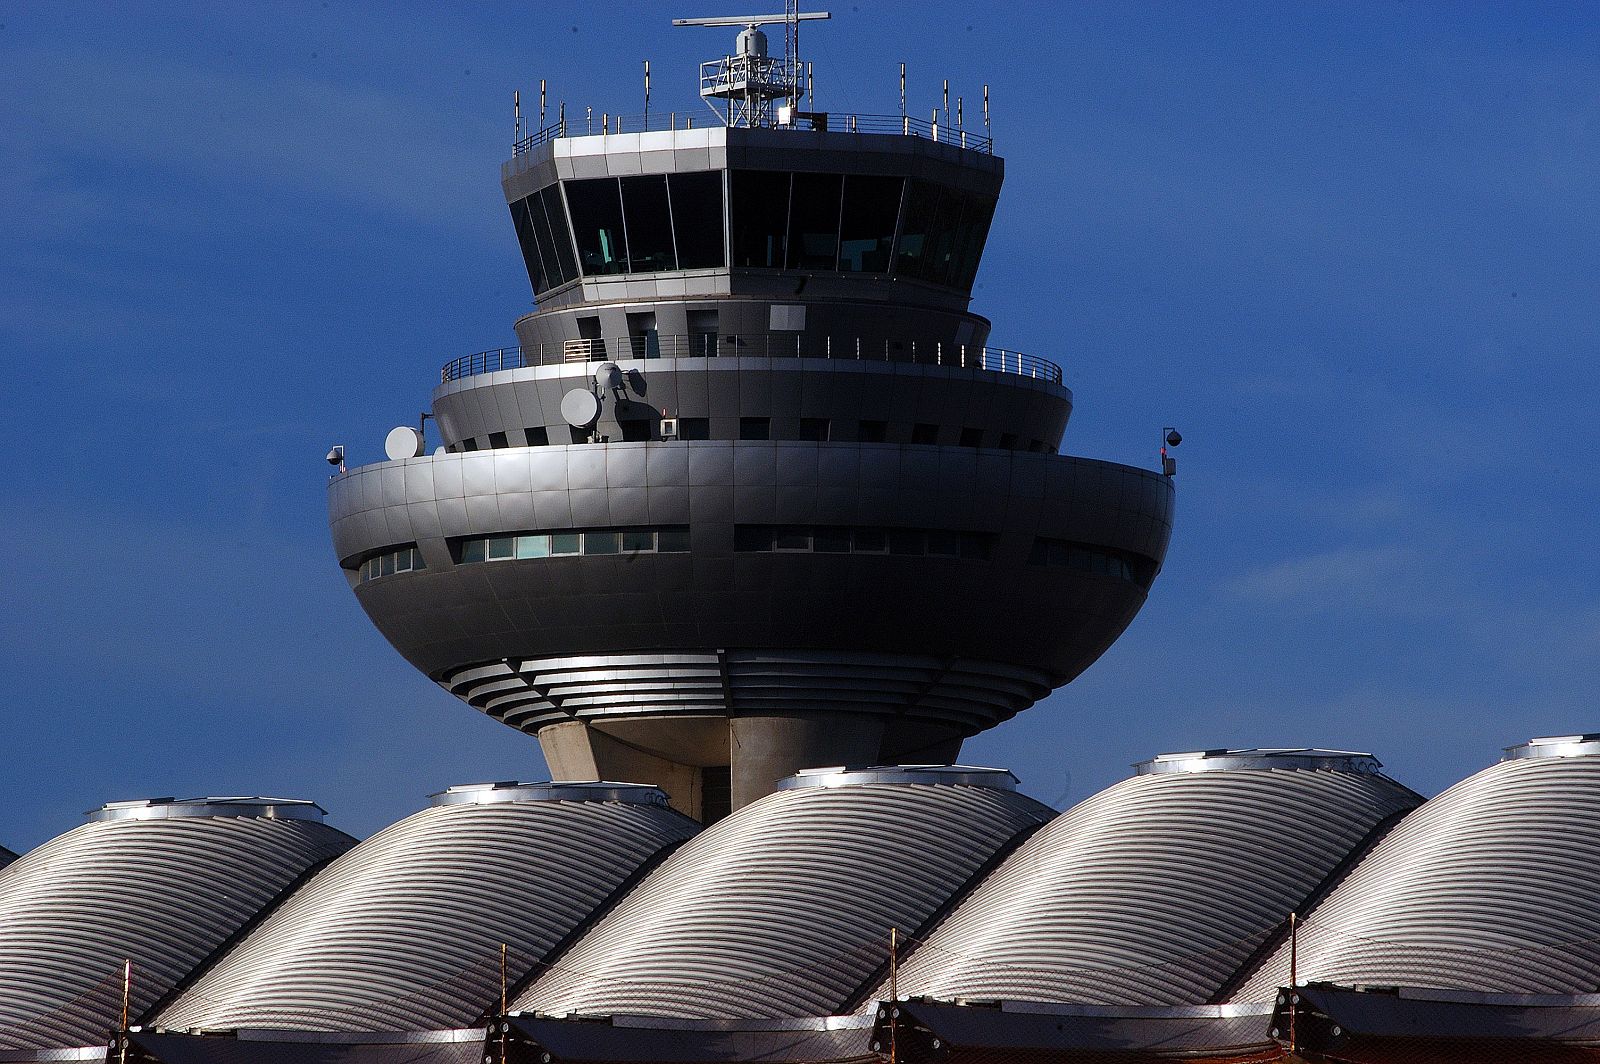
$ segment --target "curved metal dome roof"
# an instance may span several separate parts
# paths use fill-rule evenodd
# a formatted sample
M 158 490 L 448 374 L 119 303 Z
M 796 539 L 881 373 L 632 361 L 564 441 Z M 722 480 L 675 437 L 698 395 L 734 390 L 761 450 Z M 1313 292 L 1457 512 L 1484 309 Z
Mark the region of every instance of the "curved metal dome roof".
M 1409 816 L 1375 848 L 1307 918 L 1298 934 L 1297 980 L 1409 986 L 1487 993 L 1562 994 L 1593 993 L 1600 984 L 1600 786 L 1600 736 L 1539 739 L 1509 750 L 1507 759 L 1453 786 Z M 1283 945 L 1233 995 L 1240 1001 L 1270 1000 L 1289 979 L 1288 944 Z
M 281 1028 L 320 1031 L 422 1030 L 467 1026 L 499 1003 L 501 944 L 508 946 L 508 974 L 514 982 L 582 927 L 647 864 L 699 830 L 695 822 L 668 808 L 665 794 L 653 787 L 630 784 L 498 784 L 454 788 L 434 796 L 432 805 L 377 834 L 324 869 L 156 1018 L 157 1025 L 173 1029 Z
M 287 802 L 296 812 L 286 817 L 266 811 L 286 806 L 282 801 L 249 799 L 159 799 L 148 802 L 111 804 L 89 814 L 90 821 L 42 845 L 0 871 L 0 1050 L 37 1050 L 102 1044 L 119 1019 L 124 959 L 132 959 L 131 1016 L 141 1016 L 313 867 L 346 851 L 356 840 L 321 823 L 321 811 L 309 803 Z M 145 816 L 121 816 L 128 809 L 144 810 Z
M 898 996 L 1142 1006 L 1201 1004 L 1211 1000 L 1269 937 L 1379 825 L 1419 804 L 1422 798 L 1379 773 L 1369 754 L 1303 751 L 1226 751 L 1166 756 L 1142 763 L 1138 774 L 1077 804 L 1035 834 L 967 897 L 899 967 Z
M 986 785 L 993 776 L 962 769 L 973 782 L 902 782 L 865 782 L 869 769 L 858 783 L 834 779 L 839 770 L 810 774 L 716 823 L 671 856 L 513 1003 L 513 1011 L 592 1015 L 638 1014 L 693 1019 L 761 1019 L 832 1014 L 849 1006 L 886 965 L 890 928 L 917 932 L 1011 841 L 1049 818 L 1051 809 L 1004 786 Z

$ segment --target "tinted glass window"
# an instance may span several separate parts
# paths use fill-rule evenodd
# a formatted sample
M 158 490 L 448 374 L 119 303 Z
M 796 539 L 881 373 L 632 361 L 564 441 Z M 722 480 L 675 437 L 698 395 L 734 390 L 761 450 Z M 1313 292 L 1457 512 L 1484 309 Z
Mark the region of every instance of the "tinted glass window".
M 740 440 L 768 440 L 770 436 L 770 418 L 740 418 Z
M 717 268 L 724 266 L 723 176 L 720 171 L 674 174 L 668 176 L 675 238 L 679 267 L 685 269 Z
M 527 208 L 530 224 L 544 265 L 545 287 L 553 287 L 562 283 L 559 263 L 556 254 L 553 236 L 541 199 L 537 194 L 523 201 Z
M 619 536 L 617 532 L 611 531 L 583 532 L 583 553 L 587 555 L 602 555 L 617 554 L 619 547 Z
M 940 188 L 937 209 L 931 226 L 920 271 L 922 279 L 938 284 L 950 284 L 963 208 L 963 198 L 960 193 L 948 188 Z
M 556 263 L 547 267 L 551 276 L 552 285 L 576 279 L 578 275 L 577 263 L 572 245 L 570 227 L 559 187 L 552 185 L 542 190 L 539 196 L 550 226 L 556 253 Z M 554 277 L 558 270 L 560 275 L 559 282 Z
M 795 175 L 791 201 L 788 255 L 787 260 L 790 268 L 822 270 L 837 269 L 842 179 L 842 175 L 802 173 Z
M 889 271 L 891 249 L 900 207 L 903 179 L 896 177 L 850 175 L 845 178 L 843 197 L 838 268 L 843 271 L 880 273 Z
M 569 182 L 564 186 L 583 274 L 590 276 L 625 272 L 627 264 L 622 208 L 617 178 L 606 178 L 593 180 Z
M 964 290 L 970 290 L 974 281 L 995 209 L 996 201 L 993 197 L 967 196 L 958 240 L 957 259 L 952 271 L 952 284 Z
M 853 548 L 855 552 L 880 553 L 886 550 L 886 535 L 884 529 L 870 528 L 857 528 L 852 531 Z
M 783 267 L 785 258 L 790 191 L 790 174 L 765 171 L 734 171 L 730 173 L 731 191 L 731 213 L 733 236 L 733 265 L 744 267 Z
M 815 531 L 813 539 L 815 551 L 823 553 L 848 553 L 851 548 L 851 537 L 849 528 L 820 528 Z
M 531 283 L 536 293 L 544 291 L 549 286 L 541 254 L 538 248 L 530 218 L 529 199 L 524 199 L 510 205 L 510 210 L 520 247 Z
M 580 534 L 576 532 L 552 533 L 552 555 L 566 555 L 579 553 Z
M 541 558 L 550 556 L 550 536 L 537 534 L 517 537 L 516 550 L 516 558 Z
M 663 553 L 677 553 L 690 551 L 688 528 L 680 527 L 674 528 L 663 528 L 657 532 L 657 551 Z
M 927 253 L 930 234 L 938 207 L 938 190 L 936 186 L 920 180 L 912 180 L 909 184 L 905 215 L 897 251 L 896 272 L 908 276 L 920 276 Z
M 664 175 L 648 175 L 621 178 L 621 189 L 624 208 L 631 272 L 652 272 L 677 269 L 677 262 L 673 242 L 666 179 Z

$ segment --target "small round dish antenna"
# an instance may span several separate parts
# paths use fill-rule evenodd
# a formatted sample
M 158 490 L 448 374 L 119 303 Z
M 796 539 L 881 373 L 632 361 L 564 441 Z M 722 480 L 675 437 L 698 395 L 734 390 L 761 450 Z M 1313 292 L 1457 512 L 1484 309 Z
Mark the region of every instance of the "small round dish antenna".
M 416 428 L 409 426 L 400 426 L 391 430 L 386 437 L 385 450 L 388 458 L 395 461 L 422 456 L 425 452 L 425 441 L 422 435 Z
M 585 389 L 573 389 L 564 396 L 561 403 L 561 412 L 564 419 L 568 424 L 576 428 L 587 428 L 595 423 L 599 416 L 600 406 L 598 398 L 591 392 Z

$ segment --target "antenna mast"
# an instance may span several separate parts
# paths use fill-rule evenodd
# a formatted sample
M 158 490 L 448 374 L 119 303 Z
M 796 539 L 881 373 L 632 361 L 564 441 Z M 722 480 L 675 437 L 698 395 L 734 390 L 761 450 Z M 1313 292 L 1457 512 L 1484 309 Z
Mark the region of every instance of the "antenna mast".
M 784 100 L 797 107 L 802 92 L 798 37 L 800 21 L 831 19 L 830 11 L 803 12 L 799 10 L 799 0 L 787 0 L 782 14 L 674 19 L 673 26 L 741 26 L 733 54 L 700 65 L 700 94 L 711 109 L 731 127 L 773 127 L 775 101 Z M 785 51 L 782 60 L 768 56 L 766 35 L 759 27 L 780 24 L 784 26 Z

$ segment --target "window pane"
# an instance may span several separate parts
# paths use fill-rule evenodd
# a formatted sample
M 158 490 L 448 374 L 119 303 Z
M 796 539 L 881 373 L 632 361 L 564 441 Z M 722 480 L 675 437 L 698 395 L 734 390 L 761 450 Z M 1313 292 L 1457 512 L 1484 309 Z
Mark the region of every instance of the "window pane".
M 519 243 L 531 283 L 536 293 L 544 291 L 549 285 L 541 254 L 538 248 L 530 220 L 529 201 L 525 199 L 509 205 Z
M 900 555 L 922 555 L 925 551 L 925 536 L 921 530 L 891 529 L 888 534 L 890 553 Z
M 963 217 L 957 252 L 957 259 L 952 271 L 952 285 L 965 290 L 970 290 L 974 282 L 997 202 L 994 198 L 969 195 Z
M 765 171 L 731 171 L 730 176 L 734 266 L 780 268 L 784 266 L 790 193 L 790 174 Z
M 920 276 L 927 251 L 929 235 L 937 208 L 938 194 L 937 186 L 914 178 L 910 182 L 903 225 L 897 251 L 896 272 L 904 276 Z
M 419 548 L 413 548 L 411 552 L 411 566 L 412 570 L 425 570 L 426 566 Z
M 393 553 L 383 555 L 381 559 L 381 575 L 386 576 L 393 575 L 395 571 L 395 557 Z
M 556 252 L 556 263 L 549 266 L 548 271 L 552 285 L 576 279 L 579 274 L 572 244 L 570 227 L 559 187 L 552 185 L 541 191 L 540 196 L 550 227 Z M 560 275 L 559 282 L 555 276 L 558 270 Z
M 657 551 L 661 553 L 681 553 L 688 552 L 690 548 L 689 539 L 689 529 L 681 527 L 660 529 L 657 533 Z
M 790 268 L 822 270 L 837 269 L 842 175 L 801 173 L 795 175 L 790 215 L 790 235 L 787 260 Z
M 809 551 L 811 547 L 810 529 L 800 526 L 783 526 L 775 530 L 775 547 L 779 550 Z
M 735 527 L 735 550 L 740 552 L 761 551 L 771 551 L 773 542 L 773 530 L 770 526 L 741 525 Z
M 924 280 L 943 285 L 950 285 L 958 233 L 963 211 L 963 196 L 951 188 L 940 187 L 937 211 L 930 229 L 920 275 Z
M 927 533 L 927 554 L 946 557 L 959 557 L 961 552 L 961 538 L 959 533 L 951 531 L 931 530 Z
M 718 268 L 724 265 L 723 177 L 720 171 L 668 175 L 673 221 L 680 269 Z
M 653 531 L 647 530 L 631 530 L 622 532 L 622 551 L 653 551 L 655 547 L 655 535 Z
M 828 419 L 814 418 L 801 418 L 799 430 L 801 440 L 825 442 L 829 439 L 829 432 L 830 424 Z
M 486 541 L 482 539 L 471 539 L 461 542 L 461 559 L 462 563 L 483 562 L 486 558 Z
M 856 528 L 852 534 L 853 548 L 854 552 L 881 553 L 886 550 L 886 538 L 885 531 L 880 528 Z
M 845 528 L 819 528 L 814 531 L 813 537 L 814 551 L 821 553 L 848 553 L 851 548 L 850 530 Z
M 677 261 L 673 246 L 666 180 L 665 175 L 648 175 L 621 178 L 621 185 L 628 241 L 631 272 L 653 272 L 677 269 Z
M 580 538 L 579 533 L 574 532 L 552 533 L 552 555 L 573 555 L 580 553 Z
M 740 440 L 768 440 L 770 436 L 770 419 L 758 417 L 740 418 Z
M 851 175 L 845 178 L 838 267 L 841 271 L 882 273 L 888 271 L 894 232 L 899 212 L 903 179 L 894 177 Z
M 679 423 L 679 439 L 687 441 L 706 440 L 710 439 L 708 418 L 680 418 Z
M 540 198 L 536 194 L 523 201 L 527 206 L 531 224 L 545 268 L 545 288 L 553 287 L 561 283 L 560 269 L 550 225 Z
M 488 560 L 497 560 L 510 559 L 514 557 L 515 547 L 514 537 L 493 537 L 488 540 L 487 554 Z
M 583 554 L 588 555 L 610 555 L 618 553 L 619 545 L 619 533 L 608 531 L 604 532 L 583 532 Z
M 550 556 L 550 535 L 525 535 L 517 537 L 516 550 L 516 558 L 541 558 Z
M 627 266 L 621 204 L 616 178 L 568 182 L 564 185 L 583 273 L 590 276 L 625 272 Z

